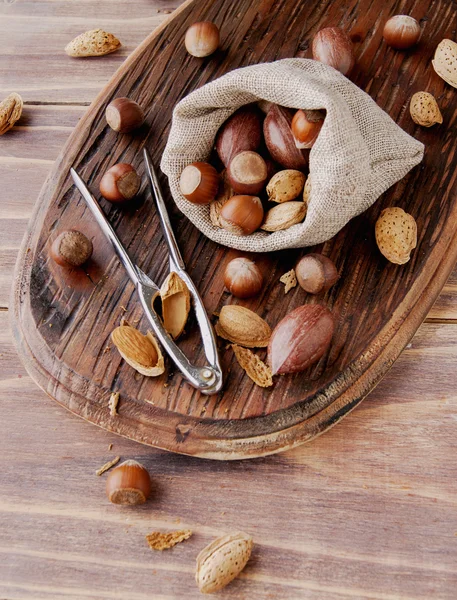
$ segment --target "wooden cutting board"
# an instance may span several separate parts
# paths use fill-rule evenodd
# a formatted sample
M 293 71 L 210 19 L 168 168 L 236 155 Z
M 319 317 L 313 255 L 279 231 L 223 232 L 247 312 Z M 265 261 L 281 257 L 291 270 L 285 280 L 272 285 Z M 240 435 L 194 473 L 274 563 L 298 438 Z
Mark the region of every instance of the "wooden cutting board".
M 457 93 L 433 72 L 430 61 L 439 40 L 452 36 L 452 5 L 447 2 L 407 2 L 401 9 L 420 20 L 424 31 L 418 48 L 407 52 L 392 51 L 382 40 L 382 27 L 387 18 L 398 11 L 397 2 L 260 0 L 190 0 L 184 4 L 131 55 L 97 98 L 74 131 L 43 188 L 18 259 L 13 296 L 12 324 L 19 353 L 33 379 L 56 401 L 92 423 L 140 442 L 181 453 L 220 459 L 249 458 L 284 450 L 306 441 L 328 429 L 354 408 L 384 375 L 418 328 L 440 291 L 457 258 L 457 223 L 455 128 Z M 191 91 L 236 67 L 289 57 L 310 57 L 310 40 L 322 26 L 341 25 L 353 38 L 358 62 L 352 80 L 370 94 L 404 129 L 426 144 L 425 161 L 385 194 L 371 209 L 350 223 L 333 240 L 313 250 L 323 251 L 336 262 L 342 277 L 330 292 L 316 300 L 331 307 L 338 321 L 330 353 L 307 372 L 279 378 L 272 389 L 257 388 L 238 366 L 231 349 L 220 343 L 220 354 L 227 381 L 223 393 L 212 397 L 202 396 L 187 384 L 170 363 L 163 377 L 149 379 L 137 374 L 120 358 L 109 337 L 123 316 L 143 330 L 147 328 L 134 289 L 71 182 L 68 169 L 74 165 L 96 195 L 101 175 L 115 162 L 133 162 L 144 179 L 139 201 L 126 211 L 102 201 L 103 208 L 134 261 L 159 284 L 168 272 L 167 254 L 159 223 L 147 191 L 140 149 L 147 145 L 157 166 L 168 135 L 173 106 Z M 236 302 L 223 288 L 224 264 L 239 254 L 205 239 L 174 207 L 164 176 L 162 182 L 175 231 L 191 276 L 199 288 L 209 314 L 217 313 L 224 304 Z M 255 258 L 265 273 L 266 285 L 260 297 L 239 303 L 254 310 L 273 326 L 289 311 L 304 303 L 317 301 L 297 287 L 286 296 L 279 279 L 305 251 L 286 251 Z M 390 264 L 378 252 L 374 239 L 374 224 L 383 207 L 398 205 L 417 218 L 419 243 L 409 263 L 401 267 Z M 49 258 L 49 246 L 60 231 L 75 226 L 94 240 L 94 255 L 86 269 L 69 271 L 57 267 Z M 147 125 L 136 135 L 117 135 L 107 127 L 104 117 L 105 104 L 117 96 L 129 96 L 146 108 Z M 212 20 L 221 28 L 222 48 L 212 57 L 197 60 L 186 53 L 183 42 L 187 26 L 199 20 Z M 443 111 L 444 125 L 427 130 L 414 125 L 407 110 L 410 96 L 421 89 L 435 94 Z M 204 360 L 194 320 L 180 345 L 185 352 Z M 107 402 L 112 391 L 120 391 L 119 415 L 111 417 Z

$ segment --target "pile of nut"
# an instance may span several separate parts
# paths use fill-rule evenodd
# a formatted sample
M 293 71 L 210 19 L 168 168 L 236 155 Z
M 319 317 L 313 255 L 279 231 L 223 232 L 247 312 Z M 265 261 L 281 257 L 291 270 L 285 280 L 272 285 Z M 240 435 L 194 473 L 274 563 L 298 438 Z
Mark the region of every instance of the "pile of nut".
M 183 170 L 180 179 L 180 191 L 189 202 L 202 205 L 210 204 L 210 219 L 214 226 L 223 228 L 238 236 L 249 235 L 260 229 L 267 232 L 281 231 L 301 222 L 306 216 L 309 186 L 305 186 L 310 149 L 316 140 L 325 118 L 325 112 L 316 110 L 293 110 L 277 105 L 268 106 L 265 120 L 261 109 L 254 105 L 247 105 L 235 112 L 222 126 L 217 135 L 215 145 L 218 158 L 224 169 L 220 175 L 215 166 L 207 162 L 196 162 L 189 165 Z M 262 195 L 265 202 L 275 202 L 276 206 L 265 210 Z

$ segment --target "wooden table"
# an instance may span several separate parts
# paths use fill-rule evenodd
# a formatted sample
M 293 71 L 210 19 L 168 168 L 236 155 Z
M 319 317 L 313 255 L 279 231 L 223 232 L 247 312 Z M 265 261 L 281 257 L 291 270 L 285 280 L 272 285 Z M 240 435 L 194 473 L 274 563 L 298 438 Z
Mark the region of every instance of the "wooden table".
M 362 598 L 385 600 L 455 599 L 457 586 L 457 469 L 455 455 L 457 447 L 457 269 L 453 274 L 429 316 L 390 373 L 358 409 L 322 438 L 288 453 L 247 462 L 216 463 L 156 451 L 102 431 L 69 414 L 46 397 L 29 378 L 16 356 L 8 326 L 9 295 L 15 258 L 38 192 L 62 145 L 92 99 L 133 48 L 179 4 L 179 0 L 82 0 L 43 0 L 39 2 L 6 0 L 0 6 L 0 97 L 17 90 L 25 100 L 24 115 L 16 129 L 0 138 L 0 410 L 0 599 L 139 600 L 201 597 L 193 582 L 195 558 L 199 550 L 216 536 L 241 529 L 253 535 L 256 543 L 252 559 L 241 577 L 220 595 L 225 598 L 336 600 Z M 154 478 L 154 498 L 144 506 L 133 510 L 110 505 L 104 497 L 104 478 L 95 477 L 95 469 L 115 455 L 142 461 Z M 124 44 L 121 52 L 88 63 L 68 60 L 62 49 L 74 35 L 97 26 L 113 32 Z M 150 551 L 143 536 L 152 530 L 194 529 L 192 539 L 161 554 Z M 400 8 L 407 13 L 410 3 Z

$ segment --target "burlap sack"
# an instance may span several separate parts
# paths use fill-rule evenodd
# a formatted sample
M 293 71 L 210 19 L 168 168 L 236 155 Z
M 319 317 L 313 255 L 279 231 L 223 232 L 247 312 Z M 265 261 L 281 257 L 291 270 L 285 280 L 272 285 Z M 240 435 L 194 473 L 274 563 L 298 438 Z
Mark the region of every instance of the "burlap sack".
M 173 198 L 181 211 L 209 238 L 221 244 L 245 251 L 263 252 L 314 245 L 330 239 L 352 218 L 369 208 L 379 196 L 422 160 L 425 146 L 406 133 L 363 91 L 336 70 L 316 61 L 305 59 L 285 59 L 276 62 L 261 64 L 235 70 L 193 92 L 177 104 L 174 111 L 171 131 L 161 164 L 162 171 L 168 176 Z M 225 230 L 214 227 L 209 219 L 209 207 L 193 205 L 182 196 L 179 189 L 179 178 L 183 168 L 192 162 L 207 160 L 213 147 L 216 134 L 222 123 L 242 105 L 260 100 L 266 100 L 286 107 L 308 109 L 325 109 L 327 113 L 322 129 L 310 153 L 310 175 L 313 189 L 305 221 L 286 230 L 272 233 L 257 232 L 249 236 L 238 237 Z

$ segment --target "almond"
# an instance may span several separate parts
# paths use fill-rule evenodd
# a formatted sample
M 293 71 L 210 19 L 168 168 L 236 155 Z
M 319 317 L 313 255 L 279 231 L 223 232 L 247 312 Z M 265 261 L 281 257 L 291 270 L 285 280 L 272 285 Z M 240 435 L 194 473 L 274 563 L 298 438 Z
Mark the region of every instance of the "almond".
M 410 103 L 410 113 L 413 120 L 416 124 L 426 127 L 430 127 L 437 123 L 441 124 L 443 120 L 439 107 L 433 95 L 427 92 L 417 92 L 412 97 Z
M 278 205 L 268 211 L 264 222 L 260 229 L 271 232 L 288 229 L 290 227 L 303 221 L 307 211 L 307 207 L 304 202 L 290 201 Z
M 280 171 L 273 176 L 269 182 L 266 188 L 269 200 L 278 203 L 287 202 L 298 197 L 304 188 L 306 178 L 304 174 L 297 170 L 290 169 Z
M 437 46 L 432 64 L 435 71 L 440 77 L 450 85 L 457 88 L 457 43 L 448 39 L 444 39 Z
M 72 40 L 65 48 L 65 52 L 72 57 L 84 57 L 105 55 L 113 52 L 119 49 L 121 45 L 120 41 L 115 36 L 100 29 L 94 29 L 81 34 Z
M 162 303 L 162 313 L 164 326 L 168 333 L 175 339 L 179 337 L 183 331 L 187 321 L 190 309 L 190 293 L 186 284 L 175 272 L 171 272 L 162 285 L 160 292 Z
M 330 345 L 334 330 L 334 320 L 332 314 L 326 307 L 319 305 L 304 305 L 297 308 L 283 318 L 273 330 L 268 348 L 268 363 L 271 367 L 273 375 L 278 374 L 299 372 L 304 370 L 319 360 L 325 353 Z
M 392 263 L 401 265 L 409 261 L 411 252 L 417 246 L 417 226 L 413 217 L 402 209 L 398 207 L 390 207 L 383 210 L 378 219 L 375 226 L 375 230 L 376 242 L 381 253 Z
M 284 293 L 286 294 L 292 289 L 297 286 L 297 280 L 296 276 L 295 271 L 296 270 L 292 269 L 291 270 L 287 272 L 282 276 L 280 278 L 280 282 L 284 284 L 285 286 Z
M 271 330 L 268 324 L 262 318 L 252 311 L 244 307 L 236 305 L 227 305 L 222 308 L 220 313 L 219 320 L 215 327 L 217 335 L 229 341 L 242 346 L 251 348 L 268 346 Z
M 12 128 L 17 121 L 19 120 L 22 114 L 23 105 L 23 101 L 20 95 L 16 93 L 12 93 L 0 103 L 0 135 L 2 135 Z
M 232 343 L 232 348 L 239 364 L 254 383 L 261 387 L 271 387 L 273 384 L 271 369 L 257 356 L 250 350 Z
M 220 228 L 222 227 L 220 220 L 220 212 L 225 203 L 235 194 L 228 180 L 227 176 L 227 172 L 225 169 L 221 174 L 220 180 L 221 179 L 219 187 L 218 193 L 214 201 L 210 203 L 210 219 L 213 225 Z
M 142 374 L 148 376 L 158 376 L 164 372 L 164 360 L 159 346 L 151 331 L 148 331 L 146 335 L 142 335 L 139 331 L 129 325 L 124 321 L 125 324 L 118 327 L 111 333 L 111 339 L 124 360 L 137 371 Z
M 202 550 L 197 557 L 196 574 L 196 581 L 199 588 L 202 593 L 214 593 L 228 585 L 233 579 L 237 577 L 244 568 L 250 557 L 253 545 L 253 541 L 251 537 L 243 532 L 232 535 L 228 535 L 217 539 Z

